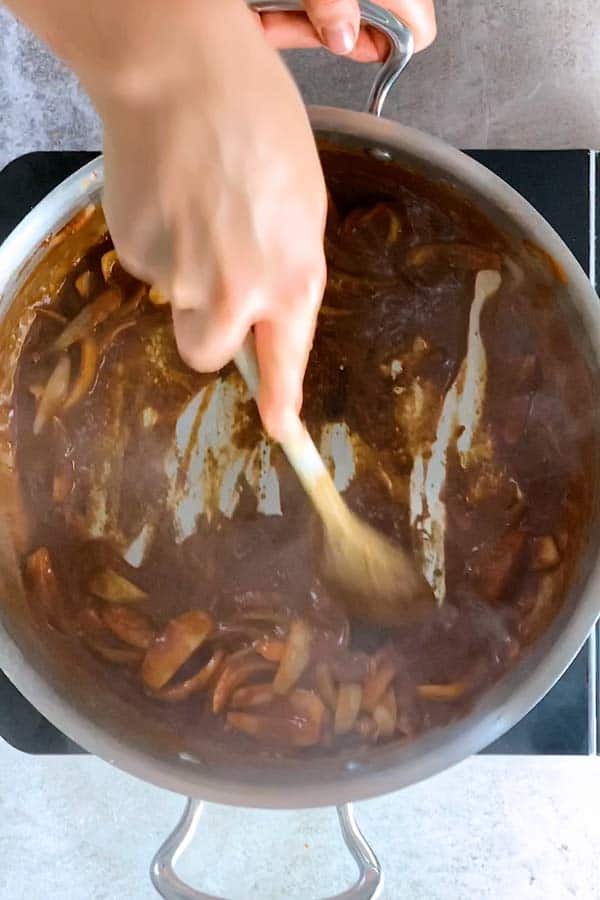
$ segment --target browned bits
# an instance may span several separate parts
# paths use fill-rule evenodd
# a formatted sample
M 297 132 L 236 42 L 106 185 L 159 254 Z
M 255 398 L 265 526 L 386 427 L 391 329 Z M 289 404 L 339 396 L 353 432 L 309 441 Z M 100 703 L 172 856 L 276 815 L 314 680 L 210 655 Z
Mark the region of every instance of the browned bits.
M 253 645 L 258 654 L 270 662 L 280 662 L 281 660 L 286 646 L 285 641 L 273 638 L 269 639 L 261 639 L 254 641 Z
M 145 686 L 155 692 L 164 687 L 193 653 L 198 649 L 211 634 L 214 628 L 214 620 L 208 613 L 197 611 L 190 611 L 171 620 L 146 653 L 142 667 L 142 678 Z

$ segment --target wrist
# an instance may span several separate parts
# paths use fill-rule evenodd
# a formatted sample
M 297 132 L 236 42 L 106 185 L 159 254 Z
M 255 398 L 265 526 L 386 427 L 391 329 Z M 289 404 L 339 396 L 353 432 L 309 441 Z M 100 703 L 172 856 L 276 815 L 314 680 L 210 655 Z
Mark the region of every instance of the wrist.
M 73 68 L 101 112 L 116 105 L 127 107 L 152 104 L 156 98 L 176 91 L 194 75 L 201 77 L 201 62 L 235 54 L 235 46 L 259 33 L 244 0 L 124 0 L 98 0 L 98 20 L 88 43 L 77 41 L 77 46 L 67 46 L 63 55 Z

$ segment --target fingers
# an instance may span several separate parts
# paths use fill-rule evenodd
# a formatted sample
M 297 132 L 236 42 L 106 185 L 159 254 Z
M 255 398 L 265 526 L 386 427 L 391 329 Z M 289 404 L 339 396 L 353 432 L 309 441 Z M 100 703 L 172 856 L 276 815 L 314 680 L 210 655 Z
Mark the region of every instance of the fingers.
M 261 310 L 260 305 L 252 295 L 239 295 L 234 301 L 220 300 L 203 308 L 183 308 L 173 303 L 172 310 L 176 341 L 180 355 L 191 368 L 201 372 L 214 372 L 230 362 L 240 347 Z
M 275 49 L 296 49 L 317 47 L 324 45 L 329 46 L 326 40 L 321 38 L 317 23 L 319 19 L 317 12 L 311 17 L 312 21 L 302 14 L 292 13 L 268 13 L 261 16 L 263 30 L 268 41 Z M 411 28 L 415 41 L 415 50 L 419 52 L 431 44 L 436 36 L 436 20 L 433 0 L 381 0 L 380 5 L 390 10 Z M 370 28 L 362 28 L 359 33 L 357 27 L 358 36 L 352 52 L 347 53 L 353 60 L 361 62 L 372 62 L 384 60 L 389 50 L 387 39 L 381 34 Z M 305 4 L 308 12 L 309 6 L 315 7 L 332 6 L 332 0 L 314 0 Z M 350 6 L 357 5 L 351 1 Z
M 354 49 L 360 28 L 360 13 L 357 0 L 303 0 L 307 15 L 323 45 L 334 53 L 341 55 L 350 55 Z
M 287 423 L 290 417 L 297 417 L 302 405 L 302 385 L 314 335 L 318 310 L 325 283 L 325 268 L 323 263 L 322 273 L 304 292 L 295 309 L 291 309 L 287 315 L 284 308 L 273 320 L 259 322 L 255 327 L 255 335 L 261 382 L 258 404 L 262 420 L 268 433 L 276 440 L 281 441 L 289 430 Z

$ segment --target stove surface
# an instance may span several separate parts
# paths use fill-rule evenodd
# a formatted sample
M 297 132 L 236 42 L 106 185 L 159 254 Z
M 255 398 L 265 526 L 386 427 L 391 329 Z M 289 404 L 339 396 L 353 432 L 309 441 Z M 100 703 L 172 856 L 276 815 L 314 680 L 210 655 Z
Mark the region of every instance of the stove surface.
M 596 154 L 588 151 L 474 151 L 467 152 L 500 176 L 530 201 L 558 232 L 595 283 L 597 249 L 596 220 L 598 209 L 596 189 L 600 184 L 596 171 Z M 551 691 L 521 722 L 484 752 L 516 754 L 596 754 L 598 745 L 600 713 L 597 685 L 597 629 L 569 668 Z M 0 242 L 4 239 L 25 215 L 57 184 L 97 154 L 80 152 L 41 152 L 20 157 L 8 165 L 0 174 Z M 84 753 L 80 748 L 55 728 L 16 690 L 0 670 L 0 735 L 14 747 L 28 753 L 41 754 Z

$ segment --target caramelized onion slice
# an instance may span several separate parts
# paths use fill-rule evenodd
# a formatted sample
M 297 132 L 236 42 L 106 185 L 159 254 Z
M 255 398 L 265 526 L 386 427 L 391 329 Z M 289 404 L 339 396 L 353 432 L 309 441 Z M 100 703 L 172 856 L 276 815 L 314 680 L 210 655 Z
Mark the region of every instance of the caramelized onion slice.
M 245 649 L 232 654 L 229 658 L 214 689 L 213 696 L 213 711 L 217 713 L 222 712 L 228 704 L 230 698 L 234 691 L 256 676 L 273 673 L 274 665 L 261 657 L 251 649 Z
M 45 547 L 40 547 L 28 556 L 25 566 L 26 581 L 32 593 L 32 597 L 36 604 L 36 609 L 42 616 L 45 622 L 53 627 L 62 628 L 64 610 L 59 585 L 54 570 L 49 550 Z
M 333 712 L 336 710 L 337 700 L 337 689 L 329 664 L 322 662 L 317 664 L 315 671 L 315 681 L 318 692 L 327 707 Z
M 96 573 L 92 578 L 88 586 L 89 591 L 97 597 L 111 603 L 127 603 L 138 602 L 146 598 L 147 594 L 129 580 L 112 569 L 108 568 Z
M 372 713 L 383 697 L 395 676 L 396 672 L 396 667 L 392 660 L 384 657 L 382 660 L 378 661 L 373 671 L 368 675 L 363 687 L 362 704 L 362 708 Z
M 137 665 L 142 659 L 143 655 L 143 651 L 137 648 L 126 646 L 114 646 L 104 642 L 100 639 L 91 638 L 87 638 L 86 643 L 92 652 L 105 661 L 117 665 Z
M 145 656 L 142 668 L 142 678 L 145 686 L 154 692 L 164 687 L 187 660 L 211 634 L 214 628 L 214 620 L 208 613 L 199 611 L 190 611 L 170 620 L 162 634 L 157 637 Z
M 531 544 L 531 569 L 534 571 L 542 571 L 554 568 L 560 563 L 561 557 L 555 539 L 550 535 L 533 538 Z
M 445 684 L 419 684 L 416 689 L 417 696 L 422 699 L 440 702 L 450 702 L 459 699 L 465 693 L 466 687 L 465 682 L 456 682 Z
M 285 641 L 273 638 L 266 638 L 254 641 L 253 646 L 257 653 L 265 659 L 271 662 L 280 662 L 286 646 Z
M 243 709 L 266 705 L 272 703 L 275 697 L 271 684 L 264 684 L 260 683 L 246 686 L 238 689 L 233 693 L 230 703 L 230 707 L 234 709 Z
M 102 609 L 100 613 L 102 621 L 113 634 L 125 643 L 139 649 L 147 650 L 154 640 L 156 632 L 153 624 L 150 618 L 144 614 L 125 606 L 111 605 Z
M 186 700 L 192 695 L 206 688 L 219 671 L 225 656 L 224 651 L 220 649 L 215 651 L 213 655 L 205 665 L 194 675 L 180 683 L 168 686 L 152 694 L 155 698 L 169 702 L 180 702 Z
M 96 377 L 98 360 L 98 347 L 94 337 L 88 337 L 83 339 L 80 343 L 80 369 L 76 380 L 71 389 L 64 405 L 65 410 L 74 407 L 89 391 L 93 385 Z
M 121 305 L 121 292 L 115 288 L 109 288 L 98 296 L 95 300 L 87 304 L 69 323 L 53 344 L 53 349 L 58 350 L 65 350 L 73 344 L 89 336 L 98 325 L 109 317 Z
M 156 287 L 153 286 L 149 288 L 148 294 L 148 298 L 153 305 L 158 306 L 164 305 L 168 305 L 170 301 L 168 299 L 163 293 L 159 291 Z
M 311 640 L 311 630 L 307 623 L 300 619 L 296 619 L 291 624 L 284 651 L 273 684 L 274 693 L 282 695 L 288 693 L 297 682 L 306 668 L 310 660 Z
M 344 683 L 339 686 L 337 696 L 337 701 L 335 709 L 334 726 L 334 734 L 339 735 L 346 734 L 352 731 L 360 711 L 362 698 L 362 685 L 354 683 Z
M 314 692 L 297 690 L 288 697 L 289 715 L 284 714 L 278 715 L 272 712 L 268 714 L 255 714 L 244 712 L 228 712 L 227 721 L 229 725 L 261 742 L 296 747 L 308 747 L 320 743 L 326 710 L 320 699 Z
M 75 281 L 75 286 L 77 291 L 82 299 L 87 300 L 89 297 L 91 290 L 91 284 L 92 274 L 90 270 L 86 270 L 77 277 Z
M 69 356 L 65 354 L 60 356 L 40 398 L 33 424 L 33 432 L 36 436 L 40 434 L 48 422 L 60 409 L 68 392 L 71 368 Z
M 101 258 L 101 269 L 104 280 L 107 285 L 110 281 L 114 270 L 119 263 L 118 257 L 116 251 L 113 249 L 103 254 Z
M 386 692 L 380 703 L 376 706 L 372 713 L 373 719 L 377 727 L 377 738 L 388 738 L 392 737 L 395 731 L 397 718 L 397 706 L 395 692 L 391 686 Z

